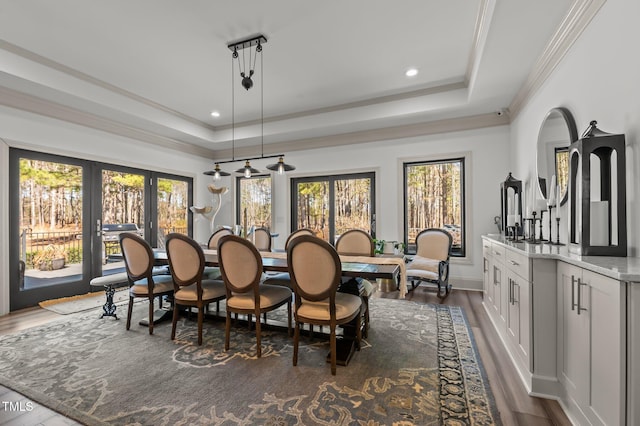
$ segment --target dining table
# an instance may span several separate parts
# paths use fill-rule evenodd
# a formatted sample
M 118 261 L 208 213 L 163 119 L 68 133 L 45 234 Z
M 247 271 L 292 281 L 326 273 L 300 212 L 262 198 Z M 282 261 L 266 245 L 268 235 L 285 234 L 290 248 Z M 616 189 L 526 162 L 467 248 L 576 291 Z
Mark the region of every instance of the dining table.
M 404 259 L 400 257 L 370 256 L 356 256 L 340 255 L 343 276 L 354 278 L 361 278 L 369 280 L 382 279 L 391 279 L 396 281 L 400 297 L 404 298 L 407 293 L 406 275 L 406 271 Z M 260 252 L 264 271 L 271 272 L 288 272 L 287 253 L 283 251 L 272 251 L 270 252 Z M 203 249 L 206 266 L 219 267 L 219 262 L 217 250 L 211 249 Z M 153 251 L 156 264 L 165 266 L 168 262 L 166 251 L 162 249 L 154 249 Z

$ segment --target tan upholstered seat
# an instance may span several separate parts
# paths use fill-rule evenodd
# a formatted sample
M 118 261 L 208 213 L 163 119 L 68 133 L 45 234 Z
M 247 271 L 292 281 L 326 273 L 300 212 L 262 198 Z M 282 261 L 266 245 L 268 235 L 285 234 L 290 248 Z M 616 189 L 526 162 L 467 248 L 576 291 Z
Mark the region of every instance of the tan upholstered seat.
M 217 248 L 218 242 L 221 237 L 227 235 L 231 235 L 233 234 L 231 230 L 226 228 L 220 228 L 211 235 L 207 244 L 207 247 L 211 250 L 216 250 Z M 204 270 L 204 278 L 207 279 L 222 280 L 220 269 L 218 267 L 210 266 L 206 266 Z
M 372 237 L 368 232 L 358 229 L 353 229 L 342 233 L 336 242 L 336 250 L 340 255 L 361 256 L 367 256 L 371 257 L 375 255 L 375 244 Z M 362 298 L 364 305 L 364 318 L 365 322 L 364 331 L 364 336 L 367 337 L 368 333 L 370 319 L 369 312 L 369 298 L 372 294 L 375 288 L 372 283 L 367 280 L 359 277 L 357 281 L 361 291 Z
M 330 244 L 314 236 L 303 235 L 292 241 L 287 250 L 288 267 L 295 294 L 295 323 L 293 365 L 297 365 L 298 351 L 301 324 L 305 323 L 315 325 L 328 325 L 330 329 L 331 363 L 331 373 L 336 375 L 336 325 L 345 324 L 356 319 L 356 337 L 358 349 L 360 346 L 362 301 L 360 297 L 352 294 L 337 292 L 341 279 L 342 266 L 338 253 Z
M 259 251 L 271 252 L 271 236 L 270 232 L 267 228 L 261 227 L 255 229 L 252 239 L 254 244 Z
M 204 280 L 203 275 L 205 262 L 203 250 L 198 243 L 189 237 L 182 234 L 172 233 L 167 236 L 165 244 L 174 284 L 174 306 L 171 337 L 174 341 L 179 311 L 178 306 L 194 306 L 198 308 L 198 345 L 202 345 L 202 333 L 205 305 L 225 298 L 226 294 L 223 282 L 216 280 Z
M 260 285 L 263 270 L 261 257 L 256 247 L 248 240 L 235 236 L 226 236 L 220 239 L 218 246 L 218 256 L 222 274 L 226 289 L 227 304 L 226 315 L 225 350 L 229 350 L 230 336 L 231 313 L 247 314 L 249 325 L 253 314 L 256 319 L 257 358 L 261 356 L 261 331 L 260 314 L 274 310 L 287 303 L 288 317 L 288 329 L 291 333 L 291 307 L 292 293 L 290 289 L 282 286 Z
M 407 266 L 407 281 L 410 281 L 412 285 L 412 290 L 422 283 L 429 283 L 437 285 L 437 293 L 440 298 L 445 298 L 450 293 L 451 285 L 448 281 L 449 275 L 449 265 L 450 253 L 452 245 L 452 237 L 447 231 L 435 228 L 431 228 L 421 231 L 416 237 L 416 254 L 413 259 Z
M 292 288 L 290 276 L 288 272 L 281 273 L 275 274 L 268 276 L 264 282 L 265 284 L 286 286 L 287 287 Z M 296 238 L 303 235 L 314 235 L 313 229 L 305 228 L 301 228 L 291 233 L 287 238 L 285 245 L 285 251 L 291 242 Z
M 126 329 L 130 329 L 131 318 L 134 298 L 147 298 L 149 301 L 149 314 L 148 323 L 149 334 L 153 334 L 153 323 L 154 303 L 155 297 L 160 297 L 171 294 L 174 290 L 172 277 L 168 275 L 158 275 L 154 276 L 153 271 L 154 258 L 152 249 L 144 239 L 133 233 L 120 233 L 119 240 L 125 264 L 129 288 L 129 299 Z

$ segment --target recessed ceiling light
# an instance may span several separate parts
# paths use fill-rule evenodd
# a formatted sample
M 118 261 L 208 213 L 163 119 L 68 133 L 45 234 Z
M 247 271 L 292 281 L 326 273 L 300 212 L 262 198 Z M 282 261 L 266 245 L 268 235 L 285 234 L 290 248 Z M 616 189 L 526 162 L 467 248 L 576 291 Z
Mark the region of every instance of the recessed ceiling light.
M 408 69 L 405 74 L 408 77 L 412 77 L 417 75 L 418 74 L 418 70 L 415 68 L 410 68 L 412 69 Z
M 217 111 L 212 111 L 211 114 L 211 116 L 216 118 L 219 117 L 220 117 L 220 113 Z

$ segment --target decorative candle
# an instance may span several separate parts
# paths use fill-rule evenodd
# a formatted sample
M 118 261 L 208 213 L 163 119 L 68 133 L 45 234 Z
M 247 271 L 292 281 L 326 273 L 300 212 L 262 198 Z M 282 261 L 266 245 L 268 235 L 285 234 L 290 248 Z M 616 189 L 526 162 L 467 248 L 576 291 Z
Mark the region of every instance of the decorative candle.
M 560 188 L 561 187 L 557 186 L 556 191 L 556 208 L 559 209 L 560 207 L 562 198 L 560 192 Z
M 513 213 L 517 215 L 518 214 L 520 214 L 519 205 L 519 194 L 516 193 L 514 196 L 514 209 Z
M 556 198 L 556 174 L 552 175 L 551 181 L 549 189 L 550 189 L 549 194 L 547 200 L 547 205 L 550 206 L 554 206 L 554 205 Z
M 590 201 L 590 246 L 609 246 L 609 219 L 608 221 L 609 210 L 608 201 Z
M 507 216 L 507 225 L 508 227 L 512 227 L 515 226 L 516 221 L 515 220 L 515 216 L 517 215 L 510 214 L 508 215 Z

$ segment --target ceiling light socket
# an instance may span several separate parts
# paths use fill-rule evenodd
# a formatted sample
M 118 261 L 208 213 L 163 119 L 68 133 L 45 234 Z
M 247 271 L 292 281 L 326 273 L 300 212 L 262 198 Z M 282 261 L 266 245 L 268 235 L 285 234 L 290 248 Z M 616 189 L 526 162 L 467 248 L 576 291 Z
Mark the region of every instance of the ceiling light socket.
M 409 77 L 413 77 L 417 75 L 418 74 L 418 70 L 415 68 L 409 68 L 405 73 L 406 76 Z

